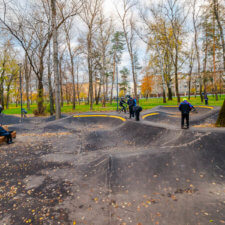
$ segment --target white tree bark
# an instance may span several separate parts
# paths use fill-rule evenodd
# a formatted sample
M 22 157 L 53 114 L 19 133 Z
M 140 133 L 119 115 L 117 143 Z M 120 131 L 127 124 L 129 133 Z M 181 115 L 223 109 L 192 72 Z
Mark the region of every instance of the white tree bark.
M 54 69 L 55 87 L 55 103 L 56 115 L 56 119 L 58 119 L 61 117 L 61 113 L 60 96 L 60 82 L 58 57 L 58 46 L 57 35 L 56 18 L 56 0 L 51 0 L 52 19 L 53 40 L 53 57 Z

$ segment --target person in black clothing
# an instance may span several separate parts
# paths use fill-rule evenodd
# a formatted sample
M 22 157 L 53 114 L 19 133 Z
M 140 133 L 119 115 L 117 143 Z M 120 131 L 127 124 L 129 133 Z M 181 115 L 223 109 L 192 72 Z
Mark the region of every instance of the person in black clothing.
M 134 110 L 136 121 L 139 121 L 140 120 L 139 116 L 140 118 L 140 112 L 142 111 L 142 107 L 138 106 L 136 106 L 135 105 Z
M 206 92 L 204 95 L 205 105 L 208 105 L 208 97 Z
M 1 125 L 0 128 L 0 136 L 5 136 L 6 138 L 6 142 L 9 144 L 13 143 L 12 140 L 12 135 L 10 134 L 14 131 L 6 131 Z
M 182 115 L 181 124 L 181 128 L 184 129 L 184 121 L 186 118 L 186 127 L 189 128 L 189 114 L 193 107 L 187 100 L 188 99 L 184 98 L 182 103 L 179 106 L 179 110 L 180 110 Z
M 129 107 L 130 118 L 133 117 L 134 117 L 134 113 L 133 109 L 134 105 L 134 101 L 132 97 L 130 97 L 127 102 L 127 103 Z
M 122 97 L 120 100 L 119 106 L 120 104 L 120 107 L 122 107 L 124 112 L 126 113 L 126 107 L 123 105 L 126 104 L 126 103 Z

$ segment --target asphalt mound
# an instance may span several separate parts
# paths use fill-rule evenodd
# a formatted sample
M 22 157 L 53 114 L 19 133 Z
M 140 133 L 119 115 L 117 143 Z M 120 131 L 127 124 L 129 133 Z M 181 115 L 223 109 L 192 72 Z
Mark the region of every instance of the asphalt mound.
M 32 214 L 33 210 L 40 211 L 40 205 L 43 209 L 52 208 L 42 218 L 44 224 L 55 224 L 59 222 L 70 224 L 117 225 L 129 224 L 134 225 L 141 224 L 184 225 L 191 224 L 202 225 L 223 223 L 225 211 L 225 194 L 224 190 L 225 180 L 225 132 L 219 132 L 209 129 L 203 130 L 184 130 L 171 128 L 167 126 L 158 126 L 145 121 L 137 122 L 131 119 L 125 122 L 118 118 L 106 117 L 88 117 L 66 117 L 56 121 L 47 120 L 41 123 L 38 119 L 21 125 L 31 132 L 46 133 L 66 133 L 44 137 L 38 136 L 34 145 L 32 136 L 30 145 L 20 146 L 10 151 L 10 155 L 4 153 L 2 163 L 7 162 L 2 168 L 6 171 L 3 178 L 7 181 L 16 174 L 20 174 L 25 181 L 32 187 L 21 195 L 16 196 L 15 201 L 20 197 L 30 217 L 37 225 L 41 221 Z M 14 224 L 22 224 L 23 219 L 18 208 L 13 208 L 12 212 Z M 165 117 L 173 116 L 174 124 L 179 118 L 174 117 L 176 112 L 157 110 Z M 27 164 L 31 166 L 38 162 L 38 167 L 32 170 L 26 168 Z M 22 191 L 23 181 L 10 180 L 14 185 L 20 183 Z M 204 116 L 207 120 L 215 115 L 204 112 Z M 9 204 L 4 201 L 3 210 L 10 208 Z M 24 163 L 24 156 L 31 161 Z M 43 197 L 37 207 L 37 201 Z M 52 169 L 44 168 L 48 165 Z M 0 214 L 0 223 L 2 218 Z
M 106 186 L 111 190 L 110 192 L 113 215 L 111 224 L 118 224 L 118 217 L 127 223 L 131 220 L 143 224 L 149 224 L 149 221 L 160 224 L 209 224 L 211 220 L 219 224 L 219 221 L 223 220 L 225 195 L 223 189 L 225 173 L 225 133 L 203 132 L 180 130 L 171 130 L 164 128 L 160 128 L 132 121 L 128 121 L 121 126 L 111 131 L 106 132 L 102 131 L 98 131 L 87 135 L 86 140 L 88 143 L 84 151 L 103 150 L 105 155 L 83 167 L 83 172 L 87 177 L 91 177 L 90 182 L 94 182 L 93 185 Z
M 149 116 L 145 117 L 145 120 L 148 121 L 158 124 L 166 124 L 176 126 L 180 126 L 181 120 L 181 114 L 179 111 L 178 107 L 167 107 L 159 106 L 154 110 L 154 114 L 150 114 Z M 219 112 L 219 108 L 212 108 L 214 109 L 201 107 L 196 107 L 196 111 L 191 111 L 190 116 L 190 126 L 194 125 L 198 125 L 206 123 L 215 123 Z
M 21 120 L 20 117 L 16 116 L 10 115 L 1 114 L 0 117 L 0 123 L 4 125 L 17 124 L 19 124 Z

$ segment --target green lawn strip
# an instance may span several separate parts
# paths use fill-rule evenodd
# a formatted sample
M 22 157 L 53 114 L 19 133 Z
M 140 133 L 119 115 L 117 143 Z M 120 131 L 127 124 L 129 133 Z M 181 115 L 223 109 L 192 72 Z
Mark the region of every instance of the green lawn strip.
M 140 101 L 139 105 L 142 106 L 143 110 L 151 109 L 155 107 L 160 105 L 165 106 L 174 106 L 178 105 L 176 97 L 175 99 L 174 97 L 172 101 L 167 101 L 167 103 L 163 103 L 163 99 L 161 98 L 150 98 L 148 99 L 140 99 Z M 80 113 L 89 112 L 90 110 L 90 106 L 86 104 L 82 103 L 80 105 L 76 103 L 76 108 L 74 111 L 72 108 L 72 104 L 67 105 L 69 104 L 64 103 L 63 107 L 61 109 L 62 113 Z M 95 103 L 93 106 L 93 111 L 96 112 L 116 111 L 117 107 L 117 103 L 113 102 L 112 104 L 106 103 L 106 107 L 102 107 L 102 104 L 96 105 Z M 15 104 L 10 104 L 8 109 L 6 109 L 2 112 L 5 114 L 20 114 L 20 105 L 16 106 Z M 225 98 L 225 95 L 220 96 L 219 94 L 219 99 L 217 102 L 213 96 L 209 96 L 209 105 L 212 106 L 222 106 L 222 104 Z M 189 101 L 191 104 L 196 106 L 200 105 L 204 105 L 204 101 L 202 104 L 200 97 L 198 95 L 195 99 L 195 97 L 191 97 Z M 25 108 L 28 112 L 28 114 L 33 114 L 33 110 L 37 108 L 36 104 L 31 105 L 31 109 L 29 110 L 26 109 L 26 105 L 24 103 L 23 108 Z M 46 108 L 48 108 L 46 104 Z

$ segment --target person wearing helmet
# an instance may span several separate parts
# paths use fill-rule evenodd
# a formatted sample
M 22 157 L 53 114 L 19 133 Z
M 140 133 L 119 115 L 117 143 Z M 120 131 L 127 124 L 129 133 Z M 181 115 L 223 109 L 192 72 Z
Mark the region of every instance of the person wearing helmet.
M 184 120 L 186 120 L 186 127 L 189 128 L 189 114 L 193 107 L 187 100 L 187 98 L 185 98 L 184 97 L 183 102 L 181 102 L 179 106 L 179 110 L 181 111 L 181 128 L 184 129 Z
M 126 103 L 122 97 L 121 96 L 120 103 L 119 104 L 122 109 L 124 112 L 125 114 L 126 112 L 126 108 L 124 104 L 126 104 Z
M 134 105 L 134 101 L 132 97 L 130 97 L 127 102 L 127 104 L 129 107 L 130 118 L 133 117 L 134 117 L 134 110 L 133 109 Z

